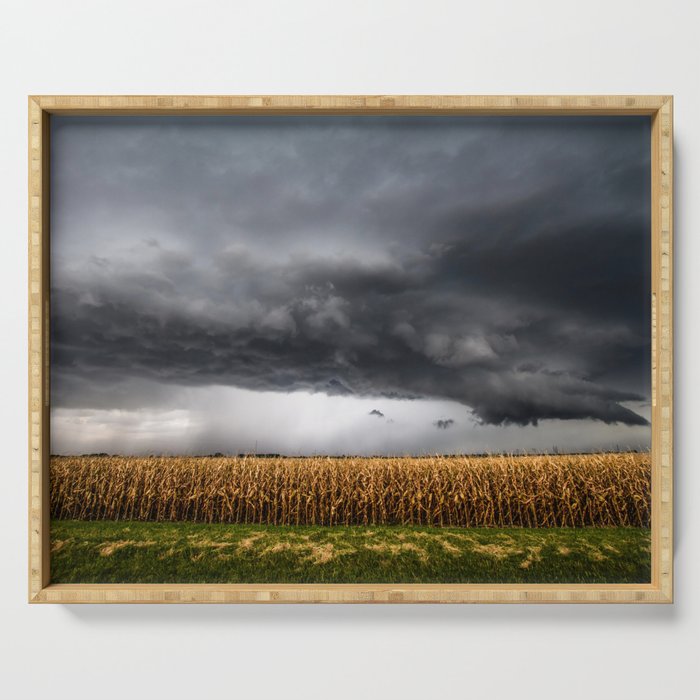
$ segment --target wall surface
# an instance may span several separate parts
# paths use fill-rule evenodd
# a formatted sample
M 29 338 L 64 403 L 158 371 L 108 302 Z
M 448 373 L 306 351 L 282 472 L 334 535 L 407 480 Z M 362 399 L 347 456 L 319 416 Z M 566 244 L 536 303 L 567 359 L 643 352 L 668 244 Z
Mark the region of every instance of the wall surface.
M 266 2 L 123 0 L 113 3 L 36 0 L 2 3 L 0 38 L 2 98 L 0 138 L 0 350 L 0 407 L 4 446 L 0 477 L 0 571 L 0 683 L 4 697 L 16 699 L 151 698 L 428 698 L 441 697 L 634 700 L 695 697 L 699 629 L 700 523 L 697 436 L 699 375 L 700 241 L 700 118 L 698 8 L 692 1 L 596 0 L 576 3 L 553 0 L 466 2 L 384 0 Z M 26 602 L 26 124 L 26 95 L 30 93 L 232 93 L 671 93 L 676 97 L 676 604 L 672 606 L 312 607 L 29 606 Z

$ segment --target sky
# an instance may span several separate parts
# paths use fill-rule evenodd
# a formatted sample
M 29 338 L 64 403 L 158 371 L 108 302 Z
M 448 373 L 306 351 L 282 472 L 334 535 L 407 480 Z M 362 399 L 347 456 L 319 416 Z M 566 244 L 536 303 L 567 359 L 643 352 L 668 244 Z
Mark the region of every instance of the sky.
M 650 441 L 650 123 L 647 117 L 313 116 L 242 117 L 51 117 L 51 447 L 53 454 L 197 454 L 250 452 L 292 454 L 406 454 L 647 449 Z

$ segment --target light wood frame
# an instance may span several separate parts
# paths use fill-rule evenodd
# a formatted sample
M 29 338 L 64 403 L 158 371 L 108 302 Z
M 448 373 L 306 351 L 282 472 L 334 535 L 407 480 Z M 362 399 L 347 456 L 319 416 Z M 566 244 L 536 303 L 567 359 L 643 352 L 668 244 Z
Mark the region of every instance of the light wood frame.
M 672 97 L 666 96 L 70 96 L 29 96 L 29 601 L 39 603 L 321 603 L 544 603 L 548 602 L 669 603 L 673 601 L 673 516 L 672 493 L 673 440 L 672 245 L 672 166 L 673 162 Z M 49 124 L 51 115 L 208 115 L 285 114 L 616 115 L 647 115 L 651 116 L 652 320 L 652 516 L 651 535 L 652 579 L 650 584 L 569 585 L 539 584 L 338 584 L 334 585 L 202 584 L 51 584 L 49 546 L 49 208 Z

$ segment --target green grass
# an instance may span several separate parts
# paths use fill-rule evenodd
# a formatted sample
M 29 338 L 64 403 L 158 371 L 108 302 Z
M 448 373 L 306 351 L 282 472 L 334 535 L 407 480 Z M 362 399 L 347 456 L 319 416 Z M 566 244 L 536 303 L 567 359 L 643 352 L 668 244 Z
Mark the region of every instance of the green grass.
M 53 521 L 51 525 L 51 580 L 55 583 L 452 583 L 645 583 L 650 581 L 650 530 L 643 528 L 464 529 L 386 526 L 350 527 L 298 527 L 120 521 Z

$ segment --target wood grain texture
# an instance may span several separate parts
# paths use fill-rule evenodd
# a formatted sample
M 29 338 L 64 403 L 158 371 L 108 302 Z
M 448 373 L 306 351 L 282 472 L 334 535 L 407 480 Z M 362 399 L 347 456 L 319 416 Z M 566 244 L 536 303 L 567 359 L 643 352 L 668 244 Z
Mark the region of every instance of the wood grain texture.
M 49 454 L 48 337 L 49 286 L 48 282 L 49 260 L 48 240 L 49 226 L 49 161 L 49 118 L 36 101 L 30 99 L 29 106 L 29 315 L 28 323 L 29 371 L 29 554 L 29 595 L 32 600 L 49 582 L 49 492 L 48 469 Z
M 100 584 L 53 584 L 42 590 L 33 602 L 46 603 L 280 603 L 603 603 L 648 603 L 667 602 L 653 585 L 576 585 L 504 584 L 500 585 L 458 584 L 442 585 L 436 584 L 384 585 L 380 584 L 286 585 L 247 584 L 235 585 L 211 584 L 146 584 L 140 585 Z
M 673 113 L 671 96 L 396 96 L 66 96 L 30 96 L 29 102 L 29 601 L 39 603 L 671 603 L 673 599 Z M 310 114 L 314 113 L 401 114 L 634 115 L 649 115 L 652 119 L 651 159 L 652 245 L 652 486 L 652 582 L 644 585 L 548 585 L 518 584 L 486 585 L 369 585 L 217 585 L 50 584 L 48 486 L 49 428 L 49 124 L 50 114 L 80 115 L 97 114 L 241 114 Z
M 535 96 L 394 95 L 353 95 L 295 96 L 276 95 L 226 96 L 221 95 L 201 96 L 70 96 L 34 96 L 41 109 L 50 113 L 73 114 L 173 114 L 298 113 L 433 113 L 437 110 L 449 113 L 510 114 L 567 114 L 573 112 L 580 114 L 609 114 L 617 111 L 627 114 L 655 114 L 669 98 L 662 96 L 629 95 L 625 96 Z
M 673 185 L 673 102 L 669 97 L 653 117 L 652 128 L 652 389 L 652 584 L 660 588 L 663 596 L 672 602 L 673 592 L 673 325 L 672 239 L 673 203 L 672 197 Z

